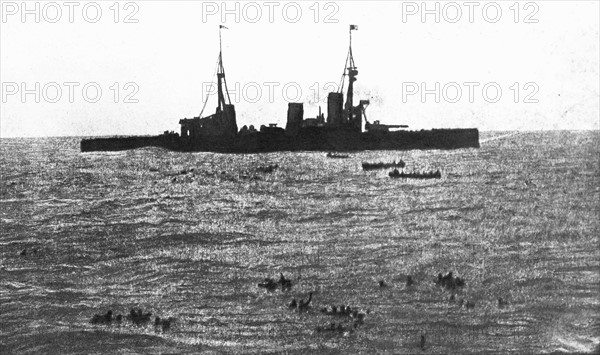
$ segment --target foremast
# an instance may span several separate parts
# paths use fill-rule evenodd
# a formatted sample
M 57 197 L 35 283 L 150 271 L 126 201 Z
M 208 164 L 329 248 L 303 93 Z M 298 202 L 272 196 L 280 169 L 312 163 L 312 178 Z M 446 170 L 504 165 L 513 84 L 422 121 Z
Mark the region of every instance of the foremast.
M 217 144 L 226 145 L 231 143 L 235 138 L 237 134 L 236 114 L 234 106 L 231 102 L 225 77 L 225 71 L 223 63 L 222 38 L 221 30 L 228 28 L 220 24 L 219 29 L 219 53 L 216 72 L 217 76 L 217 98 L 218 102 L 215 114 L 206 117 L 202 117 L 207 104 L 210 92 L 207 93 L 200 116 L 189 119 L 184 119 L 180 120 L 181 130 L 181 137 L 188 139 L 192 146 L 201 146 L 205 144 L 212 145 Z
M 358 75 L 358 71 L 354 61 L 352 49 L 352 31 L 358 29 L 358 26 L 354 25 L 350 25 L 349 34 L 349 47 L 348 54 L 346 62 L 345 67 L 347 71 L 348 79 L 348 88 L 345 107 L 345 114 L 347 120 L 352 121 L 353 95 L 353 85 L 356 80 L 356 76 Z
M 225 88 L 225 93 L 227 97 L 227 104 L 231 105 L 231 101 L 229 95 L 225 75 L 225 71 L 223 63 L 222 46 L 222 40 L 221 29 L 226 29 L 228 28 L 220 24 L 219 29 L 219 53 L 217 71 L 217 76 L 218 84 L 217 82 L 218 96 L 218 103 L 217 112 L 224 111 L 226 105 L 224 92 L 223 87 Z

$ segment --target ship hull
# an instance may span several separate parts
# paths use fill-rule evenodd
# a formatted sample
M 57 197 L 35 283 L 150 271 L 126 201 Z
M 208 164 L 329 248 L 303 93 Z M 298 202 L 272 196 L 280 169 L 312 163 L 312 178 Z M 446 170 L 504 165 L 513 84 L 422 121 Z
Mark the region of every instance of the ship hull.
M 134 149 L 146 147 L 159 147 L 174 151 L 236 153 L 253 153 L 283 151 L 350 151 L 373 150 L 413 150 L 479 148 L 479 133 L 477 129 L 439 129 L 415 131 L 380 132 L 353 132 L 348 130 L 332 129 L 313 128 L 300 131 L 296 136 L 272 133 L 258 133 L 243 135 L 239 135 L 233 139 L 222 139 L 218 137 L 211 137 L 193 140 L 172 135 L 99 138 L 82 139 L 80 148 L 82 152 L 103 151 L 117 151 Z

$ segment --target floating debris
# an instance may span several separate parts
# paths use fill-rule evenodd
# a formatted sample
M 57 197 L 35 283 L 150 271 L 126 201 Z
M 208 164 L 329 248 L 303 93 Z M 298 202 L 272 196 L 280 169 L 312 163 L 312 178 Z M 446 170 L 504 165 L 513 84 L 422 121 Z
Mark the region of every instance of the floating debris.
M 108 310 L 106 314 L 103 315 L 99 314 L 95 314 L 90 321 L 91 324 L 110 324 L 112 321 L 112 316 L 113 314 L 112 310 Z
M 449 272 L 448 274 L 444 276 L 443 277 L 441 273 L 439 273 L 436 282 L 437 285 L 442 286 L 448 289 L 456 289 L 457 287 L 461 287 L 465 286 L 465 282 L 464 279 L 458 277 L 454 278 L 452 272 Z
M 274 280 L 271 278 L 266 278 L 265 277 L 264 282 L 258 284 L 258 287 L 268 289 L 266 290 L 273 291 L 278 288 L 278 283 Z
M 171 325 L 171 323 L 175 321 L 176 320 L 172 317 L 170 317 L 166 319 L 161 319 L 161 318 L 157 316 L 155 319 L 154 326 L 163 330 L 161 331 L 166 331 L 170 329 Z
M 278 281 L 276 281 L 272 278 L 265 278 L 264 281 L 258 284 L 258 287 L 264 288 L 270 291 L 274 291 L 276 289 L 280 286 L 281 286 L 282 291 L 286 291 L 292 288 L 292 283 L 291 279 L 287 279 L 283 274 L 284 273 L 280 273 L 280 277 Z
M 128 319 L 132 321 L 133 324 L 138 325 L 142 325 L 147 324 L 150 320 L 152 314 L 151 312 L 145 313 L 142 312 L 142 309 L 138 308 L 139 309 L 132 309 L 131 308 L 130 313 L 127 317 Z
M 256 171 L 264 173 L 271 173 L 275 171 L 279 167 L 278 164 L 271 164 L 273 165 L 260 166 L 256 168 Z
M 307 300 L 307 301 L 302 300 L 302 298 L 298 303 L 298 310 L 299 312 L 307 310 L 312 300 L 313 292 L 310 292 L 309 297 Z

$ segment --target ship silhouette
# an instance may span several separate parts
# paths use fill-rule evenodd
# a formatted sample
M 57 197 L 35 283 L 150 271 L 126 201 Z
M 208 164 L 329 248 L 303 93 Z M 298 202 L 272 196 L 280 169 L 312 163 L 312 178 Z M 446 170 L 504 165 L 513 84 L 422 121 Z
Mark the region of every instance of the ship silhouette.
M 479 148 L 479 133 L 476 128 L 462 129 L 438 129 L 414 131 L 406 130 L 407 125 L 382 125 L 379 120 L 368 122 L 366 112 L 370 100 L 359 100 L 356 106 L 354 102 L 354 84 L 357 80 L 358 69 L 354 61 L 352 49 L 352 31 L 357 30 L 358 26 L 350 25 L 349 34 L 350 38 L 348 52 L 338 92 L 329 92 L 327 99 L 327 117 L 319 110 L 319 115 L 315 118 L 304 119 L 304 104 L 293 102 L 288 104 L 287 121 L 285 129 L 274 124 L 264 125 L 257 131 L 253 126 L 243 127 L 238 131 L 235 107 L 231 102 L 227 86 L 221 41 L 221 30 L 226 27 L 220 25 L 219 30 L 219 51 L 217 73 L 217 105 L 215 113 L 202 117 L 207 99 L 199 116 L 180 120 L 180 133 L 166 132 L 157 136 L 143 136 L 82 139 L 81 144 L 81 152 L 126 150 L 150 146 L 162 147 L 174 151 L 200 151 L 230 153 L 248 153 L 282 151 L 329 151 L 441 149 Z M 345 103 L 343 89 L 347 78 L 347 87 Z

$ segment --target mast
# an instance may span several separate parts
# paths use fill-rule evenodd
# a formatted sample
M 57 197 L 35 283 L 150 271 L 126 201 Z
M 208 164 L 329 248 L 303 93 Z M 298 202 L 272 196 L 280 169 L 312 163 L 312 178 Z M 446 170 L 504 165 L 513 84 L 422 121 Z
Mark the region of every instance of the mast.
M 352 30 L 358 30 L 358 25 L 350 25 L 349 32 L 349 50 L 346 63 L 349 78 L 347 95 L 345 109 L 346 116 L 346 120 L 349 122 L 353 120 L 353 83 L 357 80 L 356 77 L 358 74 L 357 68 L 354 61 L 352 50 Z
M 217 112 L 224 111 L 225 105 L 226 105 L 224 92 L 223 91 L 223 85 L 225 89 L 225 93 L 227 96 L 227 104 L 232 104 L 230 99 L 225 77 L 225 72 L 223 64 L 222 47 L 222 40 L 221 29 L 229 29 L 223 25 L 219 25 L 219 46 L 220 52 L 219 50 L 218 65 L 217 73 L 218 85 L 218 103 Z
M 232 141 L 235 137 L 237 133 L 237 127 L 235 109 L 231 102 L 227 86 L 223 61 L 222 40 L 222 29 L 228 28 L 220 24 L 219 29 L 219 52 L 216 71 L 217 76 L 218 104 L 215 113 L 206 117 L 202 117 L 207 104 L 210 92 L 207 93 L 202 110 L 199 116 L 195 118 L 190 124 L 185 120 L 182 121 L 182 136 L 205 137 L 211 137 L 211 139 L 218 137 L 223 141 Z M 192 132 L 185 135 L 184 132 Z

